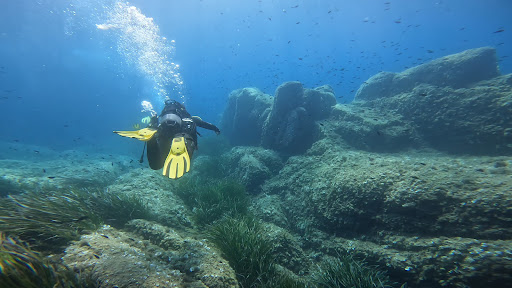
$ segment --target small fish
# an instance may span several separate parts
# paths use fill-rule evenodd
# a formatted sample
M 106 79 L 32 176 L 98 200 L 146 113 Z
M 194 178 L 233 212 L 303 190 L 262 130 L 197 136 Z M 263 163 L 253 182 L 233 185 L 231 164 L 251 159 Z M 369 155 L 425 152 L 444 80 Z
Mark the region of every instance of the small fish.
M 46 173 L 46 170 L 44 168 L 42 169 L 43 173 Z
M 298 5 L 294 5 L 296 6 L 292 6 L 291 8 L 298 8 L 300 6 Z
M 106 235 L 102 234 L 100 234 L 101 236 L 107 239 L 108 239 L 110 238 Z
M 298 60 L 302 60 L 304 59 L 299 57 Z
M 99 259 L 101 257 L 97 255 L 98 254 L 93 254 L 95 258 Z
M 39 154 L 41 152 L 38 150 L 34 150 L 34 153 Z
M 57 178 L 54 176 L 49 176 L 46 178 L 51 179 Z
M 506 31 L 503 29 L 499 29 L 499 30 L 492 32 L 495 33 L 500 33 Z

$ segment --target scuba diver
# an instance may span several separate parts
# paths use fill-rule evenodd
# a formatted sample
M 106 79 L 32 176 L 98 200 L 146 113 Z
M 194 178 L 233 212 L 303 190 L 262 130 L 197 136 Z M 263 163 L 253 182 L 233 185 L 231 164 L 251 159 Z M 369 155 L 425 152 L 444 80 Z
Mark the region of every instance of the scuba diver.
M 197 135 L 201 135 L 196 130 L 196 126 L 214 131 L 219 136 L 220 130 L 214 125 L 204 121 L 199 117 L 190 115 L 182 104 L 174 100 L 166 99 L 165 106 L 159 116 L 154 115 L 148 120 L 149 124 L 146 128 L 135 131 L 112 131 L 121 136 L 132 138 L 143 141 L 147 147 L 147 158 L 151 169 L 156 170 L 163 168 L 163 175 L 173 179 L 181 178 L 184 174 L 189 171 L 193 153 L 197 148 Z

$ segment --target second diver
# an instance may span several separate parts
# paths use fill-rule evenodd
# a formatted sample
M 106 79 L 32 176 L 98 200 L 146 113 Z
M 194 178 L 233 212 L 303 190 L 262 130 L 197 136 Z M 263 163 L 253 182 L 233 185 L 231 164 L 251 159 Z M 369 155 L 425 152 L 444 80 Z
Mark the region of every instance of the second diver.
M 214 125 L 204 121 L 199 117 L 190 115 L 182 104 L 174 100 L 166 99 L 165 106 L 159 116 L 155 115 L 150 119 L 148 127 L 135 131 L 113 131 L 121 136 L 133 138 L 147 142 L 147 158 L 151 169 L 156 170 L 163 168 L 162 174 L 170 178 L 175 179 L 182 177 L 184 173 L 189 172 L 190 168 L 192 155 L 197 148 L 197 135 L 196 126 L 214 131 L 218 135 L 221 131 Z

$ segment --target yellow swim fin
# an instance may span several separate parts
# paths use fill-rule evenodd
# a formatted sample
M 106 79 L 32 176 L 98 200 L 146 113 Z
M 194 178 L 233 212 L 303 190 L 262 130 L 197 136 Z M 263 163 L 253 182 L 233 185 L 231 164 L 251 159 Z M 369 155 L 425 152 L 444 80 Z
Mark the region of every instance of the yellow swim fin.
M 176 179 L 182 177 L 184 173 L 189 172 L 190 168 L 190 158 L 187 150 L 185 141 L 184 137 L 177 137 L 173 139 L 170 151 L 165 161 L 162 175 L 167 176 L 172 179 Z
M 149 141 L 154 135 L 157 131 L 156 129 L 148 128 L 144 128 L 139 130 L 133 131 L 112 131 L 120 136 L 132 138 L 143 141 Z

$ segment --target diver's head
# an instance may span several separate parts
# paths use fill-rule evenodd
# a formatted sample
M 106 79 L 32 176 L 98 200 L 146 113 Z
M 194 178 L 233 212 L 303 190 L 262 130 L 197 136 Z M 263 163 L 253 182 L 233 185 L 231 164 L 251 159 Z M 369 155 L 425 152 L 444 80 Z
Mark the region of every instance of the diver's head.
M 183 104 L 182 104 L 178 101 L 170 98 L 166 98 L 164 103 L 166 107 L 167 106 L 170 105 L 174 105 L 183 106 Z
M 161 118 L 165 116 L 167 114 L 174 114 L 180 117 L 180 119 L 183 118 L 190 117 L 190 116 L 183 105 L 175 100 L 172 100 L 168 98 L 165 101 L 165 106 L 162 111 L 160 115 Z
M 170 113 L 169 114 L 165 114 L 161 116 L 159 120 L 159 124 L 162 126 L 173 128 L 179 128 L 181 125 L 181 119 L 178 115 Z
M 165 106 L 173 104 L 174 103 L 178 101 L 171 99 L 167 97 L 166 96 L 165 102 Z

